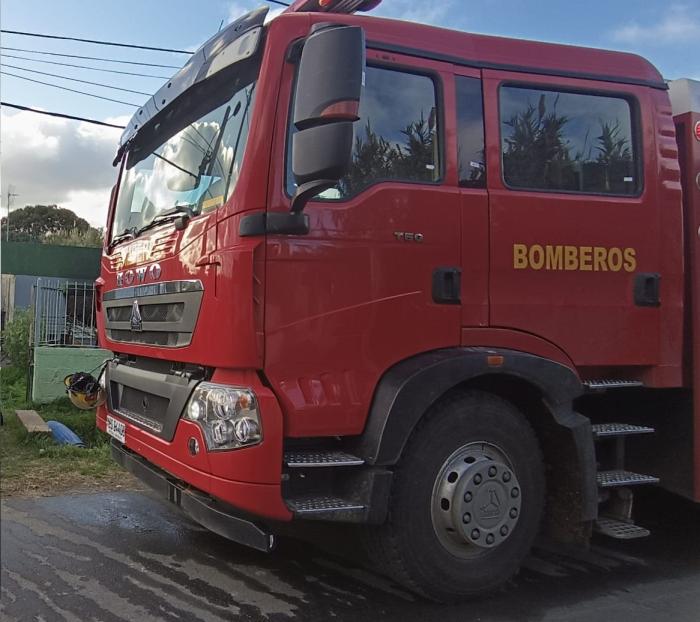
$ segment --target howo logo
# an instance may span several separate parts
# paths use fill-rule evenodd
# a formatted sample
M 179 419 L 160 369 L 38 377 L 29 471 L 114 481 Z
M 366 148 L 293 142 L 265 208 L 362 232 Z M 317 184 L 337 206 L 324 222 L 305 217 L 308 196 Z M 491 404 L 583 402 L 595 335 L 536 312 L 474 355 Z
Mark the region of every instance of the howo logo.
M 156 263 L 147 266 L 142 266 L 135 269 L 131 269 L 117 273 L 116 278 L 118 288 L 119 287 L 143 283 L 147 281 L 156 281 L 160 279 L 162 271 L 160 264 Z

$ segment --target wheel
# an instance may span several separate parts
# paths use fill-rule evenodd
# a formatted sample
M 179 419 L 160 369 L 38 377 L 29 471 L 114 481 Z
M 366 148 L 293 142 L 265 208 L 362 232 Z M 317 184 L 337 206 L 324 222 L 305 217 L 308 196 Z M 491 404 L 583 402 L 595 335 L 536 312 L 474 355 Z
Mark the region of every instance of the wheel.
M 541 454 L 535 434 L 524 416 L 510 403 L 494 395 L 477 391 L 469 391 L 447 397 L 431 409 L 414 431 L 396 468 L 387 522 L 369 533 L 370 556 L 388 574 L 405 586 L 433 600 L 450 601 L 493 591 L 513 575 L 528 552 L 537 533 L 544 503 L 544 472 Z

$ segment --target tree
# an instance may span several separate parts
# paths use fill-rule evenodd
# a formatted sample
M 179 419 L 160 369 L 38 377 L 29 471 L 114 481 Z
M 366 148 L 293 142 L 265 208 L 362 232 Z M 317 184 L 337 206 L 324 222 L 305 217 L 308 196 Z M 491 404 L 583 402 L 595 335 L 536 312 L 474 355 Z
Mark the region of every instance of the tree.
M 69 231 L 60 231 L 46 236 L 43 240 L 44 243 L 49 244 L 67 246 L 92 247 L 101 247 L 103 243 L 104 232 L 102 228 L 96 228 L 90 227 L 86 230 L 81 230 L 76 228 Z
M 89 223 L 67 208 L 61 208 L 56 205 L 28 205 L 23 208 L 12 211 L 9 217 L 9 239 L 15 241 L 30 241 L 45 242 L 47 237 L 62 232 L 76 231 L 85 232 L 90 229 Z M 3 217 L 1 222 L 2 232 L 6 236 L 7 217 Z

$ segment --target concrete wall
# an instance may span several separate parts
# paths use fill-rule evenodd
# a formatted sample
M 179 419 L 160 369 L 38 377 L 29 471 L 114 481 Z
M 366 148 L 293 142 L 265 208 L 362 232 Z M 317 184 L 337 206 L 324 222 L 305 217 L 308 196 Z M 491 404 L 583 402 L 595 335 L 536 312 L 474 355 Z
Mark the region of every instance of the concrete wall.
M 100 365 L 103 361 L 112 357 L 112 353 L 106 350 L 95 348 L 38 346 L 34 350 L 34 365 L 31 396 L 33 401 L 42 403 L 47 402 L 66 395 L 63 381 L 65 376 L 78 371 L 91 372 L 97 377 L 97 371 L 91 371 Z

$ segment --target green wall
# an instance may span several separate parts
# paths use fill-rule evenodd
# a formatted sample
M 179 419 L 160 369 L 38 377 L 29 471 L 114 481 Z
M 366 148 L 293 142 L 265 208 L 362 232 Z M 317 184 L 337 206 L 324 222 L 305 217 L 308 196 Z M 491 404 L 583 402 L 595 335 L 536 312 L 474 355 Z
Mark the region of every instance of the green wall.
M 102 248 L 60 246 L 30 242 L 9 242 L 3 241 L 0 247 L 2 273 L 7 274 L 94 280 L 99 274 Z
M 98 370 L 92 371 L 107 359 L 112 358 L 112 353 L 106 350 L 95 348 L 38 346 L 34 350 L 34 364 L 31 399 L 36 402 L 44 403 L 66 395 L 63 381 L 66 375 L 79 371 L 90 372 L 96 376 Z

